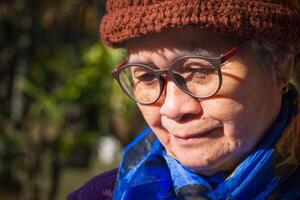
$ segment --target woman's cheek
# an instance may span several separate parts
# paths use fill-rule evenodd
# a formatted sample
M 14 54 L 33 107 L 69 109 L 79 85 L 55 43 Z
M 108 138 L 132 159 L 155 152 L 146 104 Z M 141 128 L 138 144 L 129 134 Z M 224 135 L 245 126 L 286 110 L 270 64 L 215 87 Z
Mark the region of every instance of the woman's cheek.
M 159 107 L 155 105 L 144 105 L 138 104 L 138 106 L 144 117 L 146 121 L 151 127 L 158 126 L 160 125 L 160 121 L 161 117 Z

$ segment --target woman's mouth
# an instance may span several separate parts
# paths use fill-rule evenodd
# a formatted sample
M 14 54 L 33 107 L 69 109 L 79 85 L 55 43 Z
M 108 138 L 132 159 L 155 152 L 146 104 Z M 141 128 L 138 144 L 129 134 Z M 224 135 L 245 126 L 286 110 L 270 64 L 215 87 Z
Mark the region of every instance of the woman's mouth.
M 190 140 L 204 138 L 211 138 L 216 137 L 216 135 L 223 131 L 221 127 L 216 127 L 211 129 L 199 132 L 190 134 L 178 134 L 178 136 L 175 132 L 175 134 L 170 133 L 175 139 L 182 140 Z
M 210 117 L 203 117 L 199 119 L 196 119 L 196 118 L 185 123 L 182 123 L 175 120 L 169 119 L 165 117 L 162 117 L 161 122 L 162 127 L 172 136 L 179 139 L 184 140 L 194 139 L 206 137 L 211 137 L 213 136 L 215 132 L 221 132 L 219 131 L 223 129 L 222 123 L 220 121 Z

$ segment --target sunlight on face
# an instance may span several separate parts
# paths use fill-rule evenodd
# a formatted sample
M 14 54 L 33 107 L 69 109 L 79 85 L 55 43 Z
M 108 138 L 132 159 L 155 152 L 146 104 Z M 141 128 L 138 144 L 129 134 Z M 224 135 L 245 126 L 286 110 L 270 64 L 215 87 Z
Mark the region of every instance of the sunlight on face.
M 149 105 L 138 105 L 148 123 L 165 148 L 180 162 L 184 165 L 195 170 L 201 174 L 210 175 L 220 171 L 231 171 L 237 165 L 250 150 L 254 148 L 275 120 L 279 112 L 281 100 L 280 86 L 271 81 L 272 77 L 263 70 L 256 53 L 245 43 L 236 55 L 226 62 L 222 67 L 222 85 L 220 90 L 215 96 L 204 99 L 193 98 L 180 90 L 170 78 L 165 78 L 165 89 L 161 97 L 156 103 Z M 160 68 L 168 66 L 184 51 L 192 51 L 196 48 L 204 49 L 214 55 L 220 55 L 236 45 L 236 41 L 218 35 L 202 32 L 190 28 L 180 31 L 169 31 L 129 42 L 129 56 L 130 62 L 151 63 Z M 145 95 L 149 89 L 140 87 L 141 94 Z M 195 90 L 208 89 L 189 87 Z M 209 77 L 201 77 L 207 81 Z

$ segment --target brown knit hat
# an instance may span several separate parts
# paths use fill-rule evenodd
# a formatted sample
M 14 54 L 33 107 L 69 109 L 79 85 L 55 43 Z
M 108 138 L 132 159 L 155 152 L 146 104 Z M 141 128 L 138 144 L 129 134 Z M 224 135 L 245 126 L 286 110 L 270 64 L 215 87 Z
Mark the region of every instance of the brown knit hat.
M 153 33 L 157 33 L 170 28 L 180 28 L 184 26 L 196 26 L 203 30 L 216 32 L 222 34 L 239 36 L 245 38 L 252 38 L 258 40 L 271 42 L 280 46 L 290 49 L 300 49 L 300 0 L 107 0 L 107 14 L 104 16 L 100 25 L 100 32 L 103 42 L 112 47 L 124 47 L 124 42 L 129 39 L 139 37 L 146 34 Z

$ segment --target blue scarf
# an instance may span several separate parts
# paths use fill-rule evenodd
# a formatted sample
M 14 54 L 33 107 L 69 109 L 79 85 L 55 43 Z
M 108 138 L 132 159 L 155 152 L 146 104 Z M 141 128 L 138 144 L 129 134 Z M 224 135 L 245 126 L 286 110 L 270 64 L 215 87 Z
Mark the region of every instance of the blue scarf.
M 278 119 L 261 144 L 251 152 L 248 155 L 237 167 L 231 174 L 223 173 L 218 173 L 212 176 L 202 176 L 187 168 L 182 165 L 175 159 L 167 154 L 165 150 L 150 128 L 146 128 L 126 149 L 120 167 L 114 197 L 115 200 L 167 200 L 184 199 L 189 200 L 212 199 L 239 199 L 243 200 L 252 199 L 262 200 L 267 199 L 295 199 L 300 198 L 300 170 L 299 166 L 300 148 L 300 116 L 298 108 L 298 96 L 294 87 L 291 87 L 290 92 L 284 96 L 280 113 Z

